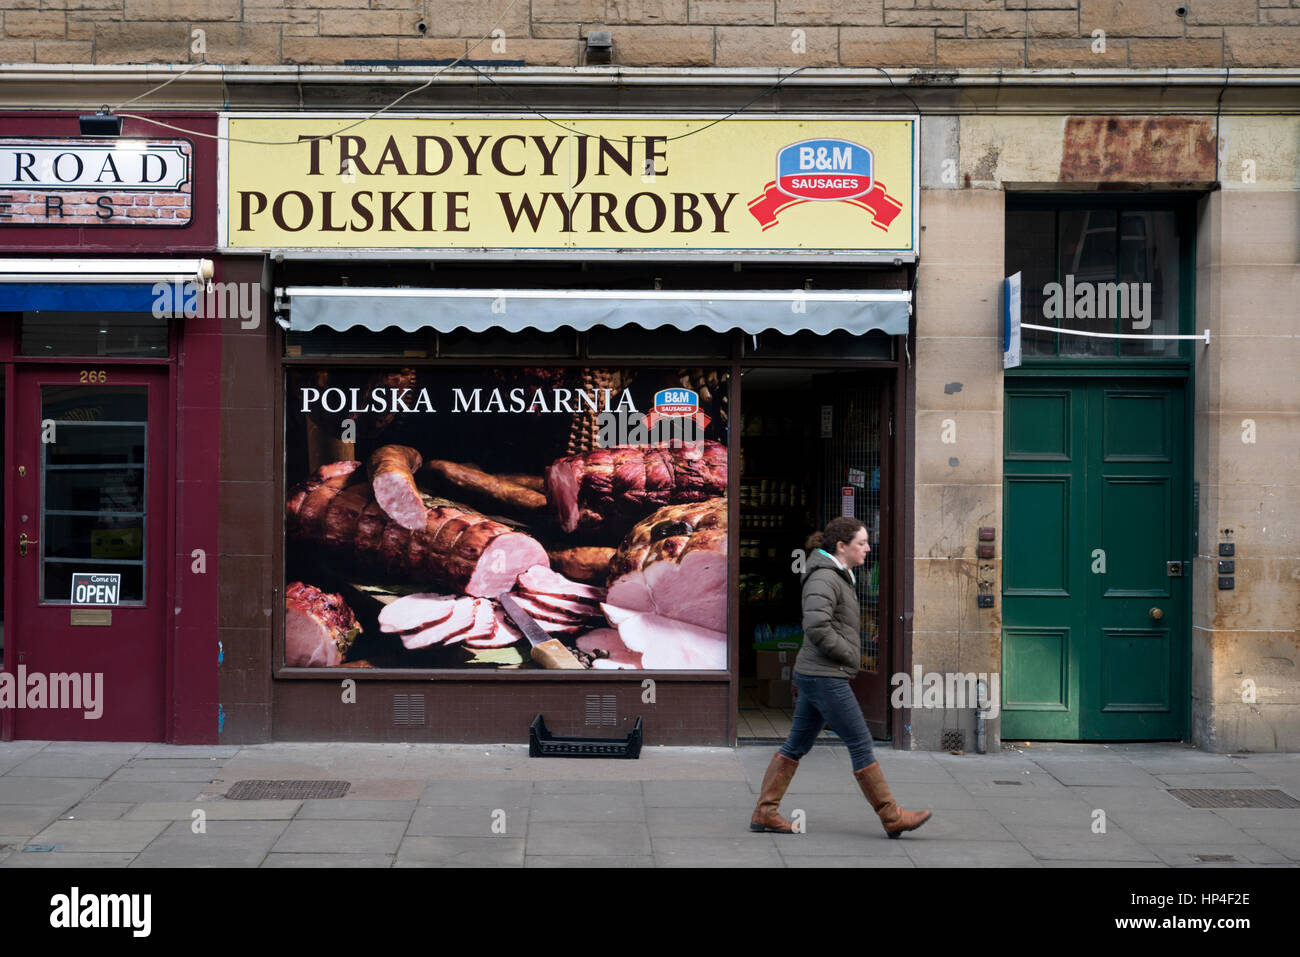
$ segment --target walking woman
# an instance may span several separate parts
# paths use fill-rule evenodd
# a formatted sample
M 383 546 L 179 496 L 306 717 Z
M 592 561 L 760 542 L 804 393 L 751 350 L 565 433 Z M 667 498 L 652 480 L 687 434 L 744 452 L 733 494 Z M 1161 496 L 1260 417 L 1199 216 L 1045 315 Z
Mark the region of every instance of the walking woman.
M 898 807 L 874 757 L 871 736 L 849 683 L 859 670 L 860 654 L 859 634 L 861 617 L 853 569 L 863 566 L 869 547 L 866 527 L 855 518 L 833 518 L 824 531 L 811 535 L 805 548 L 809 555 L 802 578 L 802 607 L 804 642 L 794 662 L 794 679 L 798 694 L 791 731 L 765 772 L 758 803 L 751 818 L 751 831 L 792 833 L 792 825 L 779 814 L 779 805 L 801 759 L 812 747 L 823 728 L 828 725 L 847 744 L 858 785 L 880 819 L 889 839 L 920 827 L 931 815 L 931 811 L 909 812 Z

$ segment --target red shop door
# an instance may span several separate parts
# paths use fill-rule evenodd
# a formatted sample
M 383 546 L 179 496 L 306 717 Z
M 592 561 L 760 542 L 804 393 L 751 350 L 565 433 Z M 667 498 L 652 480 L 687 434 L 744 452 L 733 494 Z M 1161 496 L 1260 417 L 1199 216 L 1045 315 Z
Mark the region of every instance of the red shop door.
M 165 733 L 165 686 L 168 482 L 167 369 L 110 365 L 74 368 L 43 366 L 18 370 L 15 377 L 12 446 L 6 465 L 10 493 L 6 529 L 6 561 L 13 577 L 13 606 L 7 609 L 5 663 L 25 704 L 39 704 L 33 694 L 44 683 L 45 706 L 9 708 L 9 734 L 18 739 L 162 741 Z M 120 575 L 119 605 L 109 607 L 72 606 L 70 599 L 73 573 Z M 25 675 L 25 688 L 15 680 Z

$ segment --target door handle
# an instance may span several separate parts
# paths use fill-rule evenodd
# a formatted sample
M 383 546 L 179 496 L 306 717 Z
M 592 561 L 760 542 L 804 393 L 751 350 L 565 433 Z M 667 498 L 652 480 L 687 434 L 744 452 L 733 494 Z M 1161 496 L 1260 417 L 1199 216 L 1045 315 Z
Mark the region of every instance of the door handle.
M 25 557 L 27 554 L 27 546 L 30 544 L 37 544 L 38 540 L 28 538 L 25 532 L 22 532 L 19 537 L 19 553 L 20 557 Z
M 1158 607 L 1152 607 L 1149 611 L 1149 617 L 1154 621 L 1160 621 L 1163 617 L 1164 613 L 1162 609 Z

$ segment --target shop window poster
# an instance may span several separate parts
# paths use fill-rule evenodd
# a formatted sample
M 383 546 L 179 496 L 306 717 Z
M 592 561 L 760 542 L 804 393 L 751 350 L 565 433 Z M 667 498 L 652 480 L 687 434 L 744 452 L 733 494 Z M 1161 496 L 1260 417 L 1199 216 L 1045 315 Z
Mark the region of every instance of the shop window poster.
M 727 371 L 713 368 L 425 367 L 349 367 L 294 367 L 285 372 L 285 576 L 284 665 L 293 668 L 463 669 L 487 671 L 546 668 L 723 671 L 727 669 Z

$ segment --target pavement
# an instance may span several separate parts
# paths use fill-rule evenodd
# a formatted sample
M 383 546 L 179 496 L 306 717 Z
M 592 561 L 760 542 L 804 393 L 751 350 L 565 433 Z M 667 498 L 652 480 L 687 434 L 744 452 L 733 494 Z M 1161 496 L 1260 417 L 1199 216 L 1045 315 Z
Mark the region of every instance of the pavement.
M 881 743 L 875 752 L 896 799 L 907 809 L 931 808 L 935 816 L 920 830 L 889 841 L 858 789 L 843 745 L 819 745 L 803 759 L 781 808 L 787 817 L 803 811 L 804 834 L 749 833 L 747 825 L 773 746 L 728 748 L 646 747 L 639 760 L 530 758 L 522 745 L 278 743 L 239 746 L 0 741 L 0 867 L 442 867 L 446 866 L 777 867 L 1300 867 L 1300 809 L 1190 808 L 1170 793 L 1171 788 L 1278 789 L 1300 799 L 1300 754 L 1210 754 L 1182 744 L 1020 744 L 989 755 L 894 751 Z M 346 796 L 334 799 L 236 800 L 224 796 L 235 782 L 248 779 L 344 780 L 351 783 Z

